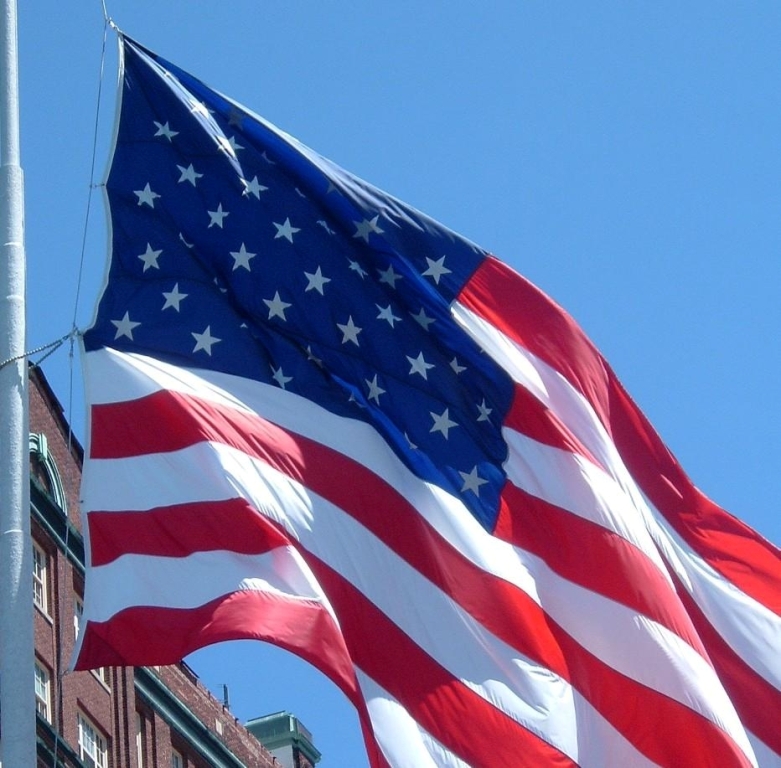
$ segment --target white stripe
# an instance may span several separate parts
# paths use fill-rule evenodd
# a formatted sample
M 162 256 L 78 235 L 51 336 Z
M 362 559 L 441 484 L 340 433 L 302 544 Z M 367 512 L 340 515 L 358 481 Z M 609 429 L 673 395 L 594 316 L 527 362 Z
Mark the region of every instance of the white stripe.
M 464 329 L 507 373 L 514 381 L 526 389 L 555 414 L 560 420 L 601 464 L 610 465 L 615 458 L 614 448 L 601 422 L 583 395 L 573 387 L 564 376 L 531 352 L 508 337 L 487 321 L 462 305 L 455 302 L 451 307 L 452 316 Z
M 510 375 L 513 380 L 531 393 L 561 421 L 606 470 L 647 523 L 652 517 L 646 505 L 644 496 L 627 469 L 612 439 L 589 402 L 562 374 L 479 316 L 456 302 L 451 308 L 454 317 L 469 335 Z
M 416 722 L 400 703 L 378 684 L 364 673 L 356 669 L 358 681 L 373 725 L 375 737 L 382 752 L 389 764 L 397 768 L 470 768 L 470 766 L 444 747 Z
M 649 508 L 653 511 L 656 528 L 656 542 L 687 591 L 722 638 L 748 666 L 772 686 L 781 692 L 781 617 L 728 581 L 688 545 L 649 501 Z
M 561 508 L 612 531 L 642 551 L 656 567 L 673 590 L 669 573 L 646 527 L 644 517 L 612 477 L 583 457 L 539 442 L 513 429 L 503 428 L 502 432 L 508 447 L 508 455 L 504 467 L 508 479 L 516 486 L 554 506 Z
M 108 347 L 84 353 L 86 395 L 88 404 L 97 405 L 129 401 L 162 391 L 169 391 L 196 395 L 207 401 L 223 404 L 249 412 L 250 408 L 243 406 L 239 397 L 223 386 L 210 384 L 206 377 L 210 374 L 225 385 L 229 383 L 239 386 L 244 378 L 197 369 L 192 370 L 168 364 L 154 358 L 134 353 L 125 353 Z
M 84 619 L 105 622 L 120 611 L 137 605 L 181 609 L 197 608 L 215 599 L 240 591 L 258 591 L 282 596 L 289 600 L 323 602 L 322 593 L 302 571 L 298 555 L 291 547 L 280 547 L 267 553 L 252 555 L 221 551 L 198 552 L 181 558 L 140 555 L 125 555 L 106 565 L 93 567 L 88 574 L 90 587 L 85 604 Z

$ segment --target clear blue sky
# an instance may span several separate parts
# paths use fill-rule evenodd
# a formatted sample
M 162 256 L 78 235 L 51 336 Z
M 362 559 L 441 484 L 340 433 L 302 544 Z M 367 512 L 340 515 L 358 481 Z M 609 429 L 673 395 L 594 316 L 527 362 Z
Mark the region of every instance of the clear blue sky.
M 420 208 L 508 261 L 567 308 L 590 334 L 690 475 L 708 495 L 777 543 L 781 543 L 781 408 L 778 401 L 781 381 L 781 89 L 781 3 L 659 2 L 544 3 L 521 0 L 338 3 L 309 0 L 233 0 L 229 3 L 176 0 L 107 0 L 111 16 L 124 31 L 356 173 Z M 64 2 L 20 3 L 23 164 L 26 172 L 29 346 L 38 346 L 69 332 L 73 316 L 91 162 L 103 23 L 100 1 Z M 196 654 L 189 662 L 217 693 L 228 682 L 235 713 L 242 720 L 281 709 L 291 709 L 313 732 L 326 768 L 363 768 L 366 764 L 356 718 L 335 687 L 295 660 L 256 644 L 237 644 Z M 102 281 L 106 256 L 103 199 L 97 191 L 88 232 L 78 325 L 88 324 Z M 72 418 L 78 437 L 85 437 L 79 361 L 70 398 L 68 353 L 61 350 L 43 365 L 63 404 L 73 400 Z M 114 114 L 117 41 L 109 34 L 96 178 L 102 180 Z

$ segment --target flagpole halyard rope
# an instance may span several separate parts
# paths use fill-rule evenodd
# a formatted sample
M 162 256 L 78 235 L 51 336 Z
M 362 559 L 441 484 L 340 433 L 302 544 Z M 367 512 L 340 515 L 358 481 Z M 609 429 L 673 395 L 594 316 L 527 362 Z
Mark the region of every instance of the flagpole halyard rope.
M 93 141 L 87 201 L 82 237 L 82 241 L 76 291 L 73 314 L 72 327 L 75 332 L 83 276 L 87 237 L 92 206 L 92 198 L 93 190 L 99 185 L 95 183 L 95 171 L 100 114 L 105 66 L 107 36 L 109 26 L 115 27 L 107 14 L 105 0 L 101 0 L 104 14 L 104 23 L 99 73 L 99 79 L 93 133 Z
M 81 334 L 78 329 L 74 328 L 68 333 L 54 341 L 48 343 L 9 358 L 0 362 L 0 369 L 19 360 L 30 357 L 39 353 L 49 350 L 45 356 L 40 360 L 33 364 L 38 365 L 64 343 L 68 339 Z

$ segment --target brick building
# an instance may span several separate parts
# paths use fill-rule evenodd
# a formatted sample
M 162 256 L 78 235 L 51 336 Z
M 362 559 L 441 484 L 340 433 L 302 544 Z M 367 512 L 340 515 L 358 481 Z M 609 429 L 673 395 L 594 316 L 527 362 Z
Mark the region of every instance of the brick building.
M 78 509 L 78 494 L 83 451 L 70 432 L 61 407 L 41 371 L 33 367 L 30 374 L 31 525 L 33 545 L 35 680 L 38 767 L 87 766 L 98 768 L 282 768 L 283 763 L 261 744 L 201 683 L 187 664 L 146 668 L 104 668 L 96 671 L 63 674 L 71 659 L 81 614 L 84 583 L 84 546 Z M 293 768 L 310 768 L 320 755 L 308 742 L 305 754 L 297 741 L 284 753 L 291 756 Z

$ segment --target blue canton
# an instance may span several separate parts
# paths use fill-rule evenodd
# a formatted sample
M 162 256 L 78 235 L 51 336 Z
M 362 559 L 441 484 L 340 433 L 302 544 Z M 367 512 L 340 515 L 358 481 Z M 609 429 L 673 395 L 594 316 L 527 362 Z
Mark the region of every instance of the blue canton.
M 506 374 L 454 323 L 448 307 L 487 254 L 422 214 L 355 177 L 169 63 L 125 38 L 122 106 L 112 166 L 107 183 L 112 225 L 112 255 L 108 282 L 100 301 L 96 322 L 84 335 L 87 350 L 104 346 L 149 355 L 181 366 L 208 368 L 269 383 L 312 400 L 335 413 L 370 423 L 414 473 L 460 497 L 485 528 L 494 528 L 507 450 L 500 430 L 514 391 Z

